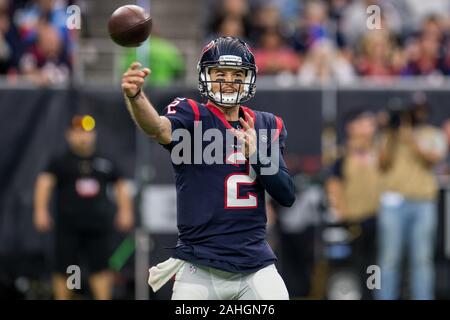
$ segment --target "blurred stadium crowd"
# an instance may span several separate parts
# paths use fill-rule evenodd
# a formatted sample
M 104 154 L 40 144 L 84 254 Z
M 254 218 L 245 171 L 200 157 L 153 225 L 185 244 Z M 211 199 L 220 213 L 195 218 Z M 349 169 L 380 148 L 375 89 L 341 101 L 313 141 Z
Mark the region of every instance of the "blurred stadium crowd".
M 205 4 L 203 12 L 203 23 L 199 23 L 198 29 L 203 35 L 203 44 L 219 35 L 231 35 L 241 37 L 250 43 L 255 53 L 260 76 L 286 73 L 297 76 L 300 84 L 321 84 L 333 81 L 340 84 L 354 83 L 359 76 L 384 79 L 388 78 L 420 76 L 435 82 L 450 74 L 449 32 L 450 28 L 450 2 L 446 0 L 427 1 L 407 0 L 332 0 L 328 1 L 314 0 L 307 1 L 291 0 L 202 0 Z M 13 82 L 15 74 L 25 74 L 29 80 L 39 84 L 67 82 L 77 57 L 75 51 L 78 37 L 89 37 L 88 24 L 81 32 L 66 29 L 67 5 L 75 4 L 86 6 L 87 1 L 67 0 L 26 0 L 18 1 L 0 0 L 0 74 L 6 74 Z M 183 76 L 185 67 L 180 48 L 171 43 L 170 39 L 162 39 L 156 31 L 153 56 L 162 63 L 162 81 L 156 80 L 156 85 L 167 85 Z M 380 29 L 371 30 L 366 26 L 369 14 L 366 10 L 372 4 L 380 7 Z M 157 31 L 159 21 L 155 19 Z M 117 67 L 123 69 L 124 63 Z
M 345 84 L 354 81 L 358 76 L 371 77 L 400 77 L 419 76 L 436 77 L 448 75 L 450 71 L 449 38 L 448 40 L 450 3 L 446 1 L 374 0 L 353 1 L 349 0 L 311 1 L 283 0 L 266 1 L 256 0 L 230 0 L 228 1 L 209 1 L 213 12 L 208 23 L 208 36 L 212 38 L 218 35 L 236 35 L 248 40 L 253 45 L 260 75 L 271 75 L 284 72 L 297 74 L 301 84 L 322 83 L 332 80 Z M 372 5 L 380 6 L 380 30 L 370 30 L 366 25 L 369 14 L 366 9 Z
M 77 35 L 66 27 L 67 16 L 66 12 L 67 6 L 75 1 L 33 0 L 11 1 L 3 0 L 0 3 L 0 74 L 6 75 L 9 83 L 14 83 L 16 75 L 24 75 L 27 80 L 39 85 L 43 85 L 69 82 L 74 56 L 74 47 Z

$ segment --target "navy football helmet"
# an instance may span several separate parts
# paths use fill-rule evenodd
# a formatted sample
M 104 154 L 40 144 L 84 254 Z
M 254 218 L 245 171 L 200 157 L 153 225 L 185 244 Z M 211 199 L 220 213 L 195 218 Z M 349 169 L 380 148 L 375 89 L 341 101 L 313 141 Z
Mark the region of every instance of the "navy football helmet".
M 197 66 L 199 73 L 199 90 L 201 94 L 221 106 L 230 107 L 234 106 L 251 99 L 254 95 L 256 91 L 256 79 L 257 69 L 254 57 L 247 44 L 238 38 L 234 37 L 220 37 L 206 45 L 202 51 L 200 59 Z M 239 91 L 232 94 L 227 94 L 222 92 L 222 84 L 231 82 L 219 81 L 212 81 L 210 75 L 211 68 L 219 68 L 221 67 L 242 69 L 245 74 L 245 78 L 244 82 L 233 82 L 233 84 L 239 83 Z M 220 83 L 220 91 L 216 93 L 212 92 L 212 83 Z

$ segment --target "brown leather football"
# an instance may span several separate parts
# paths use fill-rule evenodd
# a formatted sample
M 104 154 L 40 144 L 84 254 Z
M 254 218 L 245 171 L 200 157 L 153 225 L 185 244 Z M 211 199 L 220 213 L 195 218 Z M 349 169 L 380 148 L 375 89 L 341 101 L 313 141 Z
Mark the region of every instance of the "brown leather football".
M 117 44 L 124 47 L 139 47 L 150 35 L 152 27 L 152 20 L 149 14 L 141 7 L 134 5 L 126 5 L 118 8 L 111 16 L 108 23 L 108 28 L 111 39 Z

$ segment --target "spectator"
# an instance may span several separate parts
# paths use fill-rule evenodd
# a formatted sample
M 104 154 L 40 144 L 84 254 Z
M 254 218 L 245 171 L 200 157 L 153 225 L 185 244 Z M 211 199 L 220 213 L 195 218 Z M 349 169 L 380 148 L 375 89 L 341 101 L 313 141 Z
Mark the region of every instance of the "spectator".
M 404 65 L 400 51 L 399 53 L 394 45 L 393 39 L 387 30 L 372 30 L 365 34 L 362 40 L 362 50 L 356 61 L 356 68 L 359 74 L 363 76 L 376 77 L 387 77 L 399 75 L 401 66 Z
M 440 51 L 440 43 L 438 39 L 433 36 L 422 34 L 418 39 L 413 41 L 407 45 L 406 49 L 408 62 L 402 73 L 403 75 L 410 76 L 424 76 L 443 75 L 443 69 Z
M 218 32 L 218 36 L 234 36 L 238 37 L 242 39 L 245 38 L 245 27 L 242 20 L 240 18 L 233 16 L 227 16 L 223 18 L 223 20 L 219 23 Z
M 208 16 L 209 19 L 208 24 L 207 39 L 210 40 L 215 39 L 217 35 L 224 35 L 224 32 L 231 36 L 237 36 L 241 35 L 243 38 L 248 37 L 250 25 L 249 18 L 249 8 L 248 1 L 244 0 L 223 0 L 211 5 L 213 14 Z M 239 27 L 239 31 L 235 29 Z
M 67 1 L 55 0 L 33 0 L 23 8 L 17 10 L 15 17 L 15 23 L 19 30 L 21 37 L 24 41 L 33 41 L 36 36 L 36 31 L 42 19 L 44 19 L 61 33 L 63 39 L 66 45 L 69 45 L 70 40 L 69 37 L 69 31 L 66 26 L 67 15 L 66 14 Z
M 281 18 L 284 24 L 290 29 L 295 28 L 295 25 L 301 10 L 302 10 L 304 5 L 303 1 L 293 0 L 272 0 L 277 6 L 280 13 Z
M 447 50 L 450 45 L 449 41 L 445 39 L 445 35 L 444 24 L 442 20 L 439 16 L 431 15 L 424 19 L 421 28 L 416 37 L 412 39 L 406 48 L 406 50 L 409 54 L 408 64 L 404 71 L 404 75 L 416 75 L 420 76 L 427 75 L 436 75 L 448 74 L 450 70 L 450 56 Z
M 379 208 L 380 182 L 377 151 L 375 142 L 376 124 L 375 115 L 363 109 L 353 110 L 348 114 L 346 127 L 347 139 L 343 153 L 333 166 L 331 174 L 326 183 L 327 194 L 331 208 L 341 222 L 345 223 L 351 229 L 360 231 L 352 244 L 352 259 L 359 276 L 363 299 L 373 299 L 372 295 L 366 285 L 367 268 L 376 262 L 376 217 Z
M 216 22 L 218 24 L 213 28 L 214 33 L 209 36 L 205 42 L 208 42 L 222 36 L 233 36 L 238 37 L 251 45 L 254 45 L 246 37 L 247 32 L 246 31 L 246 27 L 243 20 L 239 17 L 234 16 L 230 15 L 220 17 Z
M 176 80 L 180 80 L 185 70 L 184 59 L 181 52 L 174 44 L 158 35 L 157 31 L 154 31 L 148 43 L 147 55 L 142 62 L 142 63 L 150 66 L 152 70 L 152 76 L 148 84 L 156 86 L 167 86 L 171 84 Z M 133 48 L 125 49 L 122 59 L 122 69 L 126 70 L 131 63 L 138 60 L 137 54 L 137 50 Z
M 426 300 L 434 298 L 434 240 L 437 224 L 437 214 L 435 204 L 438 188 L 432 169 L 444 157 L 446 152 L 438 142 L 441 132 L 427 123 L 427 113 L 415 108 L 413 114 L 409 109 L 391 110 L 388 128 L 382 138 L 380 154 L 380 167 L 382 171 L 382 188 L 381 207 L 379 217 L 379 265 L 381 269 L 381 288 L 377 293 L 377 298 L 390 300 L 400 298 L 400 291 L 401 263 L 406 244 L 408 249 L 409 259 L 411 298 L 415 299 Z
M 396 36 L 402 33 L 403 27 L 403 22 L 400 14 L 397 9 L 390 1 L 382 0 L 365 0 L 363 1 L 354 1 L 347 7 L 345 9 L 342 15 L 342 26 L 341 30 L 345 37 L 345 41 L 349 46 L 354 48 L 366 32 L 369 31 L 367 27 L 367 8 L 372 5 L 376 5 L 380 7 L 380 12 L 385 21 L 384 24 L 383 29 L 389 29 Z
M 16 71 L 20 54 L 20 40 L 16 29 L 10 20 L 9 13 L 8 0 L 0 0 L 0 74 L 4 74 L 11 73 Z
M 264 75 L 275 75 L 283 72 L 296 73 L 300 65 L 300 59 L 294 50 L 286 45 L 284 40 L 278 29 L 271 28 L 266 30 L 261 36 L 258 48 L 254 52 L 256 62 L 259 74 Z
M 329 40 L 322 40 L 315 43 L 306 57 L 299 71 L 299 80 L 301 84 L 325 84 L 331 81 L 341 84 L 348 84 L 355 80 L 355 73 L 352 66 L 340 52 L 335 47 L 333 43 Z
M 225 14 L 223 15 L 226 15 L 243 18 L 247 15 L 249 11 L 249 7 L 248 2 L 247 0 L 222 0 L 221 3 L 221 10 L 219 10 Z
M 349 0 L 331 0 L 329 7 L 329 16 L 331 24 L 330 28 L 332 29 L 335 34 L 336 39 L 336 43 L 339 48 L 345 48 L 347 45 L 345 41 L 345 38 L 342 32 L 343 19 L 342 19 L 344 11 L 349 4 Z
M 413 27 L 419 28 L 423 21 L 427 19 L 431 15 L 445 19 L 449 19 L 450 7 L 450 2 L 447 0 L 435 0 L 431 1 L 413 0 L 405 0 L 408 8 L 408 15 L 409 21 Z
M 281 20 L 281 16 L 279 8 L 276 4 L 270 1 L 268 1 L 258 6 L 257 6 L 250 22 L 249 39 L 255 43 L 259 41 L 264 33 L 269 30 L 279 29 L 284 34 L 283 26 L 284 26 Z
M 430 15 L 424 19 L 424 22 L 422 23 L 421 34 L 426 37 L 430 37 L 438 41 L 442 41 L 444 37 L 444 34 L 443 23 L 440 17 L 438 16 Z
M 70 81 L 70 73 L 71 63 L 67 51 L 66 51 L 59 33 L 55 28 L 46 22 L 42 21 L 37 28 L 37 36 L 36 41 L 27 48 L 20 61 L 20 70 L 28 79 L 35 84 L 44 86 L 54 84 L 64 84 Z
M 328 39 L 333 38 L 329 29 L 329 25 L 327 7 L 324 2 L 317 0 L 307 2 L 304 13 L 304 15 L 299 17 L 300 19 L 299 26 L 293 36 L 293 47 L 298 52 L 304 53 L 312 47 L 315 42 L 328 38 Z

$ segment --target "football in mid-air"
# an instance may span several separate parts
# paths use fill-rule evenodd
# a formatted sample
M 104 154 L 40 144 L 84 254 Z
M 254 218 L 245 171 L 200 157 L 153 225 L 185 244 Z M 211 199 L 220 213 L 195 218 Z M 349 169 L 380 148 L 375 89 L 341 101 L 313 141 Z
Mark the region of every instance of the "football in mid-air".
M 142 7 L 135 5 L 126 5 L 120 7 L 114 11 L 109 20 L 108 27 L 109 34 L 112 40 L 117 44 L 124 47 L 139 47 L 150 35 L 152 27 L 152 20 L 150 14 L 146 12 Z

